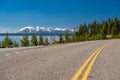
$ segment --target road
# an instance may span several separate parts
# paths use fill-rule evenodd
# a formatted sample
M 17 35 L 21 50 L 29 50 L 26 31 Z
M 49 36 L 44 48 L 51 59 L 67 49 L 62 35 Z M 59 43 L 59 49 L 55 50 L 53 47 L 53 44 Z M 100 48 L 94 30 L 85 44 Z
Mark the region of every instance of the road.
M 0 49 L 0 80 L 120 80 L 120 40 L 101 40 L 99 41 L 90 41 L 84 42 L 74 43 L 59 45 L 49 46 L 33 48 L 27 48 L 17 49 L 19 48 L 11 49 Z M 94 52 L 96 54 L 90 59 L 90 57 Z M 80 72 L 82 65 L 83 67 L 81 73 L 78 73 L 76 72 Z M 85 64 L 89 58 L 89 62 L 85 65 Z M 86 79 L 84 78 L 82 77 L 86 77 Z M 87 75 L 88 72 L 88 77 Z M 77 78 L 76 76 L 77 74 Z

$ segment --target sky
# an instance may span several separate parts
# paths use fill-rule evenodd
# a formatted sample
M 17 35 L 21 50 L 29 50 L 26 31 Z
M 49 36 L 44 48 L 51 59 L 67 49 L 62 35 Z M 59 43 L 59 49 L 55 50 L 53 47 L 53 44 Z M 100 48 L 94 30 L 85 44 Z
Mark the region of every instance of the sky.
M 21 28 L 27 26 L 31 26 L 35 27 L 36 26 L 51 27 L 68 28 L 72 28 L 76 27 L 85 22 L 88 23 L 95 21 L 95 20 L 99 22 L 103 20 L 107 20 L 110 16 L 110 18 L 118 17 L 120 20 L 120 0 L 0 0 L 0 33 L 3 32 L 15 32 Z

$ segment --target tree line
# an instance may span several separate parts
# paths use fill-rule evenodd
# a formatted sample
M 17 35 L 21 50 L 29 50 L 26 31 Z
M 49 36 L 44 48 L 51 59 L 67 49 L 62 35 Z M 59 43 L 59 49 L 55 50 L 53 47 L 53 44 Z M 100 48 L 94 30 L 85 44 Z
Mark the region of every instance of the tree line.
M 31 39 L 30 41 L 29 38 L 26 32 L 25 36 L 24 37 L 23 35 L 23 38 L 21 40 L 21 46 L 25 47 L 29 46 L 33 46 L 44 45 L 49 45 L 50 44 L 47 37 L 46 39 L 45 37 L 45 42 L 43 39 L 42 33 L 39 37 L 39 41 L 37 37 L 33 32 Z
M 65 40 L 62 39 L 62 36 L 60 36 L 60 43 L 76 42 L 84 41 L 97 40 L 112 39 L 117 39 L 115 38 L 119 39 L 120 37 L 120 20 L 116 17 L 114 18 L 108 18 L 107 20 L 103 20 L 101 23 L 96 21 L 92 22 L 88 24 L 84 23 L 85 24 L 80 24 L 79 26 L 74 28 L 74 31 L 72 36 L 70 38 L 68 33 L 66 30 L 65 35 Z
M 120 38 L 120 21 L 117 17 L 113 18 L 115 19 L 109 18 L 105 21 L 105 20 L 100 23 L 100 22 L 95 21 L 91 23 L 87 24 L 86 23 L 82 24 L 80 24 L 80 26 L 74 28 L 74 31 L 72 36 L 70 36 L 68 30 L 66 30 L 64 35 L 60 34 L 59 36 L 59 40 L 58 41 L 54 40 L 53 41 L 52 45 L 53 44 L 61 44 L 73 42 L 85 41 L 94 40 L 100 40 L 109 39 L 116 38 Z M 47 37 L 44 41 L 43 38 L 42 34 L 41 33 L 38 39 L 37 36 L 33 33 L 31 38 L 29 41 L 29 35 L 28 37 L 27 33 L 22 37 L 21 41 L 21 45 L 22 47 L 33 46 L 45 45 L 49 45 L 50 43 Z M 5 39 L 1 42 L 0 41 L 0 46 L 5 47 L 17 47 L 19 46 L 17 42 L 16 41 L 12 41 L 9 36 L 9 33 L 6 33 L 6 35 Z
M 0 42 L 0 47 L 7 48 L 15 47 L 19 47 L 21 45 L 23 47 L 32 46 L 45 45 L 49 45 L 50 44 L 47 37 L 44 42 L 43 37 L 41 34 L 39 37 L 39 41 L 37 37 L 33 32 L 31 39 L 29 39 L 29 37 L 27 33 L 23 36 L 21 40 L 20 39 L 21 44 L 19 45 L 16 41 L 12 41 L 10 37 L 9 38 L 9 34 L 7 31 L 6 36 L 2 42 Z
M 117 17 L 113 18 L 115 19 L 109 18 L 105 21 L 105 20 L 100 23 L 100 22 L 95 21 L 91 23 L 87 24 L 85 23 L 80 25 L 79 27 L 75 28 L 74 29 L 74 37 L 76 37 L 76 39 L 74 40 L 78 41 L 93 40 L 100 40 L 112 38 L 120 38 L 120 21 Z

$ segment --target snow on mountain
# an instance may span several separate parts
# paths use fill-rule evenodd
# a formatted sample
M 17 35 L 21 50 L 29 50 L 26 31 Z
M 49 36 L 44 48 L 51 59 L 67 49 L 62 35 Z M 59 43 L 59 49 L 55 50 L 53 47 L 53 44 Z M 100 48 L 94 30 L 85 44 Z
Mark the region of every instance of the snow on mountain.
M 35 31 L 39 31 L 40 29 L 41 28 L 37 26 L 35 29 Z
M 68 31 L 69 32 L 73 32 L 73 29 L 59 28 L 52 28 L 48 27 L 50 28 L 36 26 L 36 27 L 27 26 L 22 28 L 16 33 L 27 33 L 25 32 L 30 33 L 34 33 L 32 32 L 37 33 L 39 33 L 44 32 L 42 33 L 48 32 L 46 33 L 55 32 L 58 33 L 56 32 L 60 33 L 65 32 L 67 29 Z
M 21 32 L 26 30 L 27 32 L 31 32 L 35 30 L 33 29 L 35 28 L 27 26 L 25 27 L 20 29 L 18 32 Z
M 59 30 L 63 31 L 66 31 L 68 29 L 64 28 L 62 29 L 58 28 L 54 28 L 54 30 L 56 30 L 61 31 Z

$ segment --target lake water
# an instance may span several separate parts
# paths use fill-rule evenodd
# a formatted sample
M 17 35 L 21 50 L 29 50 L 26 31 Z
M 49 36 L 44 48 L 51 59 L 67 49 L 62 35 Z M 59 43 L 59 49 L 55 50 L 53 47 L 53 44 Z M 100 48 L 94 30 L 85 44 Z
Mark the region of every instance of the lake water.
M 53 41 L 54 40 L 59 41 L 59 36 L 43 36 L 44 41 L 47 37 L 49 41 L 51 44 Z M 8 36 L 13 40 L 11 41 L 16 41 L 20 46 L 21 44 L 20 40 L 21 40 L 23 36 Z M 0 36 L 0 42 L 4 40 L 5 36 Z M 31 38 L 31 36 L 29 36 L 29 41 Z M 36 37 L 39 39 L 39 36 Z M 64 37 L 63 36 L 63 38 L 64 38 Z

